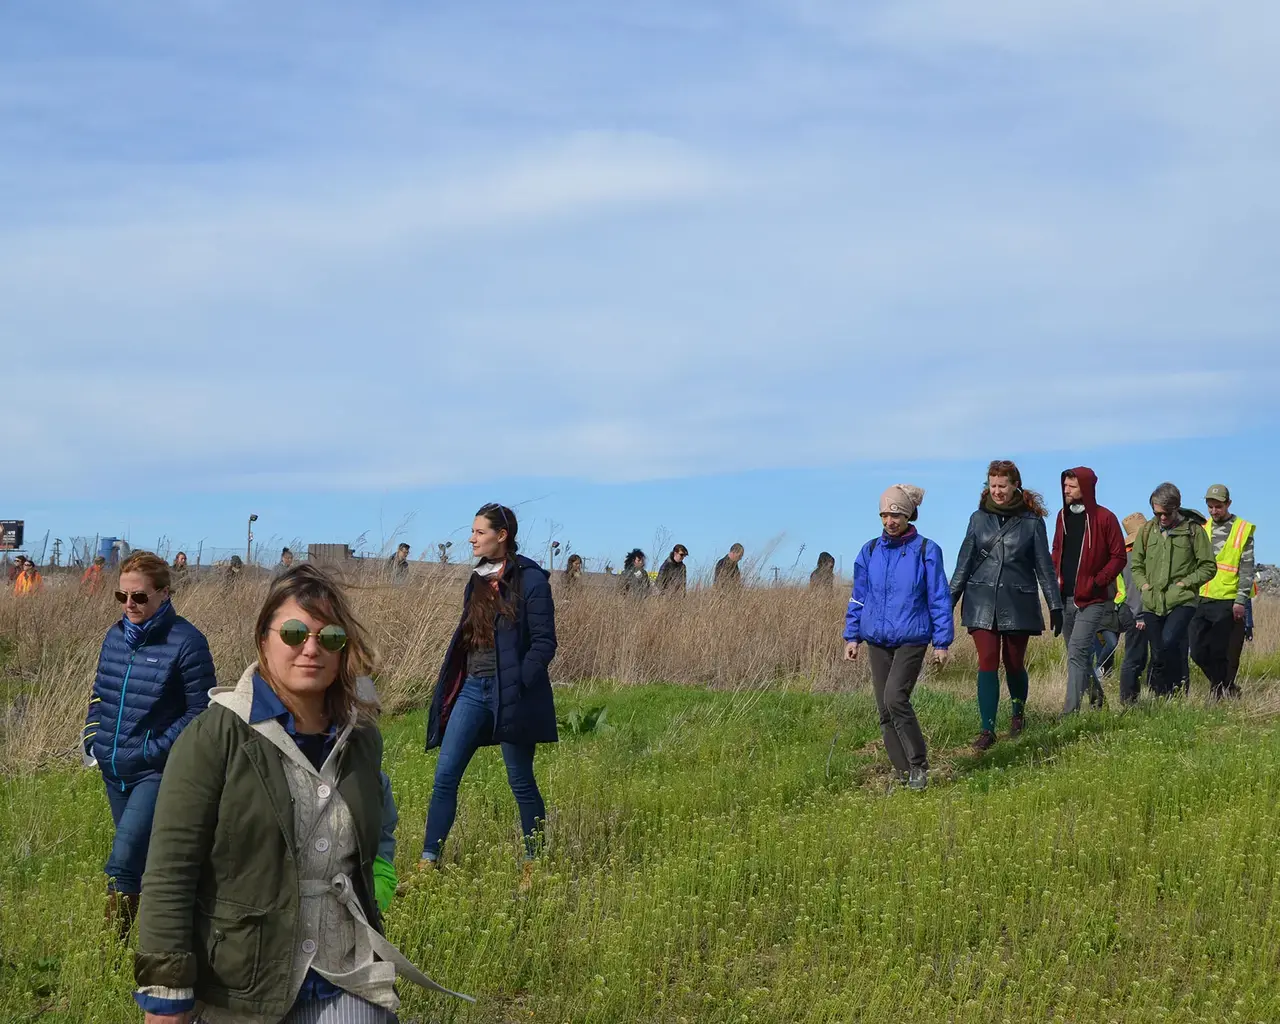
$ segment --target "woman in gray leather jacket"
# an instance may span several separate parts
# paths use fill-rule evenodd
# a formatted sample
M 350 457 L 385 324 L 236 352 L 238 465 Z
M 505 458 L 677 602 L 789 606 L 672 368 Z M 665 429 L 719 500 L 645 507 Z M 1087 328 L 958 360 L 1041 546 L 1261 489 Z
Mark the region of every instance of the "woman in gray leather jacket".
M 981 729 L 972 746 L 980 753 L 996 743 L 995 730 L 999 699 L 999 666 L 1003 658 L 1007 686 L 1012 703 L 1010 738 L 1019 734 L 1024 726 L 1024 710 L 1030 684 L 1024 658 L 1030 637 L 1044 632 L 1040 592 L 1048 605 L 1054 636 L 1062 633 L 1062 604 L 1043 518 L 1048 514 L 1040 494 L 1023 488 L 1020 472 L 1012 461 L 996 460 L 988 466 L 988 482 L 982 493 L 979 508 L 972 514 L 950 585 L 953 605 L 963 598 L 962 623 L 974 639 L 979 661 L 977 684 Z

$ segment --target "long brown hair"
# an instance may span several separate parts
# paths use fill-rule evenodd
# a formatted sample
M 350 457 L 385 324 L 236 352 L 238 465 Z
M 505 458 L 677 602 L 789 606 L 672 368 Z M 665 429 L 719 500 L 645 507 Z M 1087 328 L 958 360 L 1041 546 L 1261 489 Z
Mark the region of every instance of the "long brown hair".
M 376 656 L 364 628 L 352 611 L 342 587 L 325 571 L 312 564 L 302 563 L 286 571 L 273 582 L 257 618 L 255 633 L 259 662 L 259 672 L 286 705 L 288 701 L 271 678 L 265 656 L 265 642 L 275 616 L 282 605 L 292 599 L 313 617 L 343 627 L 348 641 L 341 652 L 338 675 L 325 694 L 326 711 L 332 722 L 340 726 L 370 724 L 375 720 L 378 709 L 376 704 L 362 698 L 358 692 L 358 678 L 372 674 L 376 667 Z
M 500 617 L 514 620 L 516 613 L 516 596 L 519 592 L 519 567 L 516 562 L 518 522 L 514 510 L 496 503 L 489 503 L 480 508 L 475 516 L 483 517 L 494 531 L 506 531 L 503 558 L 505 564 L 501 577 L 495 581 L 473 574 L 470 583 L 470 593 L 463 611 L 462 639 L 468 649 L 485 649 L 494 646 L 495 624 Z M 511 580 L 504 592 L 503 579 L 509 576 Z
M 1016 464 L 1010 460 L 993 460 L 988 466 L 987 477 L 1006 477 L 1017 490 L 1022 501 L 1029 511 L 1042 518 L 1046 517 L 1048 513 L 1042 496 L 1036 491 L 1023 488 L 1021 474 Z M 985 483 L 980 498 L 980 506 L 990 493 Z

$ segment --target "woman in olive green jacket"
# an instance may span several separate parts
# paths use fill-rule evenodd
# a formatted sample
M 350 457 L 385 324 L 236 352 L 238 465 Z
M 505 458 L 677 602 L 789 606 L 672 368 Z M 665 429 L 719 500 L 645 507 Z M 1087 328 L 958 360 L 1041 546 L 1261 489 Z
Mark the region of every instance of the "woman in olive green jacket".
M 359 678 L 372 668 L 373 654 L 339 587 L 321 571 L 304 564 L 277 578 L 257 619 L 258 658 L 234 688 L 214 689 L 210 706 L 180 737 L 172 749 L 160 790 L 141 899 L 135 997 L 150 1024 L 393 1024 L 399 1004 L 393 987 L 397 974 L 442 992 L 383 937 L 373 874 L 382 824 L 381 739 Z
M 1157 487 L 1149 499 L 1155 517 L 1139 530 L 1134 541 L 1130 564 L 1133 583 L 1140 590 L 1143 609 L 1135 626 L 1147 635 L 1152 657 L 1148 678 L 1150 689 L 1159 696 L 1172 696 L 1181 675 L 1181 652 L 1197 605 L 1199 589 L 1217 573 L 1211 540 L 1203 528 L 1204 518 L 1197 511 L 1181 508 L 1181 493 L 1174 484 L 1166 482 Z

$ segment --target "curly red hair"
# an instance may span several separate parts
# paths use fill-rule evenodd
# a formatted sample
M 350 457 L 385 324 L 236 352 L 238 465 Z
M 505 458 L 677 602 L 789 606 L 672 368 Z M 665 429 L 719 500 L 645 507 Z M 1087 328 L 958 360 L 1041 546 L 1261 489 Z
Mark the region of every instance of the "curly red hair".
M 989 465 L 987 472 L 988 480 L 992 477 L 1004 477 L 1019 491 L 1027 508 L 1042 519 L 1049 514 L 1042 497 L 1038 492 L 1023 488 L 1021 474 L 1016 464 L 1010 460 L 992 460 Z M 988 489 L 984 486 L 980 502 L 988 494 Z

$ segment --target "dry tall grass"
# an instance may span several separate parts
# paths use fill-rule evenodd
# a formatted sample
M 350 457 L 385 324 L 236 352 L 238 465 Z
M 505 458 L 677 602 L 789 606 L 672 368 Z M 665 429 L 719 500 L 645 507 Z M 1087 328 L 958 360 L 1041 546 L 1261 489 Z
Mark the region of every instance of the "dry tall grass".
M 702 589 L 678 598 L 627 599 L 611 586 L 583 585 L 571 592 L 557 589 L 559 648 L 552 675 L 558 683 L 606 679 L 629 684 L 675 682 L 723 688 L 793 686 L 823 690 L 851 689 L 863 684 L 866 664 L 843 664 L 840 638 L 846 599 L 840 590 L 823 594 L 790 587 L 749 588 L 728 594 Z M 15 772 L 75 754 L 103 634 L 120 612 L 108 593 L 89 598 L 69 584 L 23 598 L 0 594 L 0 769 Z M 394 713 L 425 704 L 458 615 L 464 574 L 429 574 L 397 587 L 373 577 L 351 579 L 355 608 L 370 629 L 381 656 L 379 683 L 385 706 Z M 230 588 L 211 577 L 180 588 L 174 599 L 177 609 L 207 635 L 220 681 L 233 682 L 254 656 L 250 626 L 266 591 L 266 580 L 246 580 Z M 1242 676 L 1256 680 L 1280 675 L 1280 617 L 1275 600 L 1258 604 L 1258 640 L 1248 648 Z M 1033 702 L 1049 709 L 1061 701 L 1065 672 L 1061 643 L 1045 637 L 1032 643 Z M 970 640 L 961 632 L 950 668 L 931 672 L 928 685 L 969 693 L 976 664 Z M 1266 713 L 1280 709 L 1280 690 L 1253 686 L 1253 708 Z

